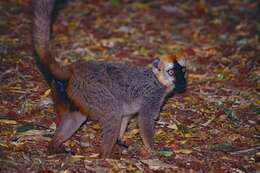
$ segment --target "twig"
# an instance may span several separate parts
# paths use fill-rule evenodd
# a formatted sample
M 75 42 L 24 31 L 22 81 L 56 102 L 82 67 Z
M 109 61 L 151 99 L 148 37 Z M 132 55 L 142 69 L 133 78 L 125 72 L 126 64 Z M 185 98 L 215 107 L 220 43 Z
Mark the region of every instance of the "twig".
M 256 147 L 251 148 L 237 151 L 229 153 L 232 155 L 247 154 L 251 154 L 257 152 L 259 149 L 260 151 L 260 146 L 256 146 Z

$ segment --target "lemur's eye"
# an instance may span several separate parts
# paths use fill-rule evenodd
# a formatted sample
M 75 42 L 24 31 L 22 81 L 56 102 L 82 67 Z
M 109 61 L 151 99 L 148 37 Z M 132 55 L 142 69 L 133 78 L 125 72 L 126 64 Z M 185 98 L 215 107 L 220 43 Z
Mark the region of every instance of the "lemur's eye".
M 186 73 L 186 67 L 183 67 L 182 70 L 183 73 Z
M 170 69 L 166 72 L 171 76 L 173 76 L 175 74 L 174 69 Z

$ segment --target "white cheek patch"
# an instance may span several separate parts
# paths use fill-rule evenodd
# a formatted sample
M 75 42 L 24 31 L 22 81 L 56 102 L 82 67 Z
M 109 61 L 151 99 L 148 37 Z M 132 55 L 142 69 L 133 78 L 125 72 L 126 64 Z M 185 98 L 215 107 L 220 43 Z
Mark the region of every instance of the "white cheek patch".
M 174 66 L 174 64 L 172 63 L 167 63 L 163 65 L 165 66 L 164 67 L 165 71 L 166 71 L 173 68 Z
M 185 59 L 181 58 L 182 59 L 177 59 L 178 64 L 179 64 L 183 67 L 187 66 L 186 65 L 186 63 Z

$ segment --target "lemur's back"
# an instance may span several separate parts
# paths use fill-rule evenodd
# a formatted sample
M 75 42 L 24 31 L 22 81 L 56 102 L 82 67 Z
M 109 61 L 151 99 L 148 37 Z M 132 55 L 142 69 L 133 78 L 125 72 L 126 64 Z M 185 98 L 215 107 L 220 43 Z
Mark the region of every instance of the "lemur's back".
M 74 65 L 78 67 L 75 68 L 73 80 L 81 83 L 83 85 L 80 87 L 83 91 L 88 88 L 83 86 L 88 85 L 93 85 L 93 83 L 98 83 L 104 86 L 118 99 L 124 101 L 132 100 L 141 96 L 145 96 L 144 89 L 148 93 L 155 88 L 161 88 L 163 91 L 163 87 L 154 76 L 153 72 L 152 72 L 151 68 L 147 68 L 130 65 L 129 64 L 113 63 L 101 61 L 90 61 L 86 62 L 81 62 Z

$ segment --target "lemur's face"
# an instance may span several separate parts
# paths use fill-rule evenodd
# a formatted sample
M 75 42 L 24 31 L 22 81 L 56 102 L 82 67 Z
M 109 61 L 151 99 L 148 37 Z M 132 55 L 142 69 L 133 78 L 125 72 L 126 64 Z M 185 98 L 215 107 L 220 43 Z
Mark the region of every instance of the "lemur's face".
M 181 92 L 185 90 L 186 88 L 186 73 L 185 60 L 183 57 L 179 57 L 172 55 L 165 55 L 155 59 L 153 63 L 153 71 L 159 81 L 165 86 L 169 89 L 173 89 L 178 92 Z

